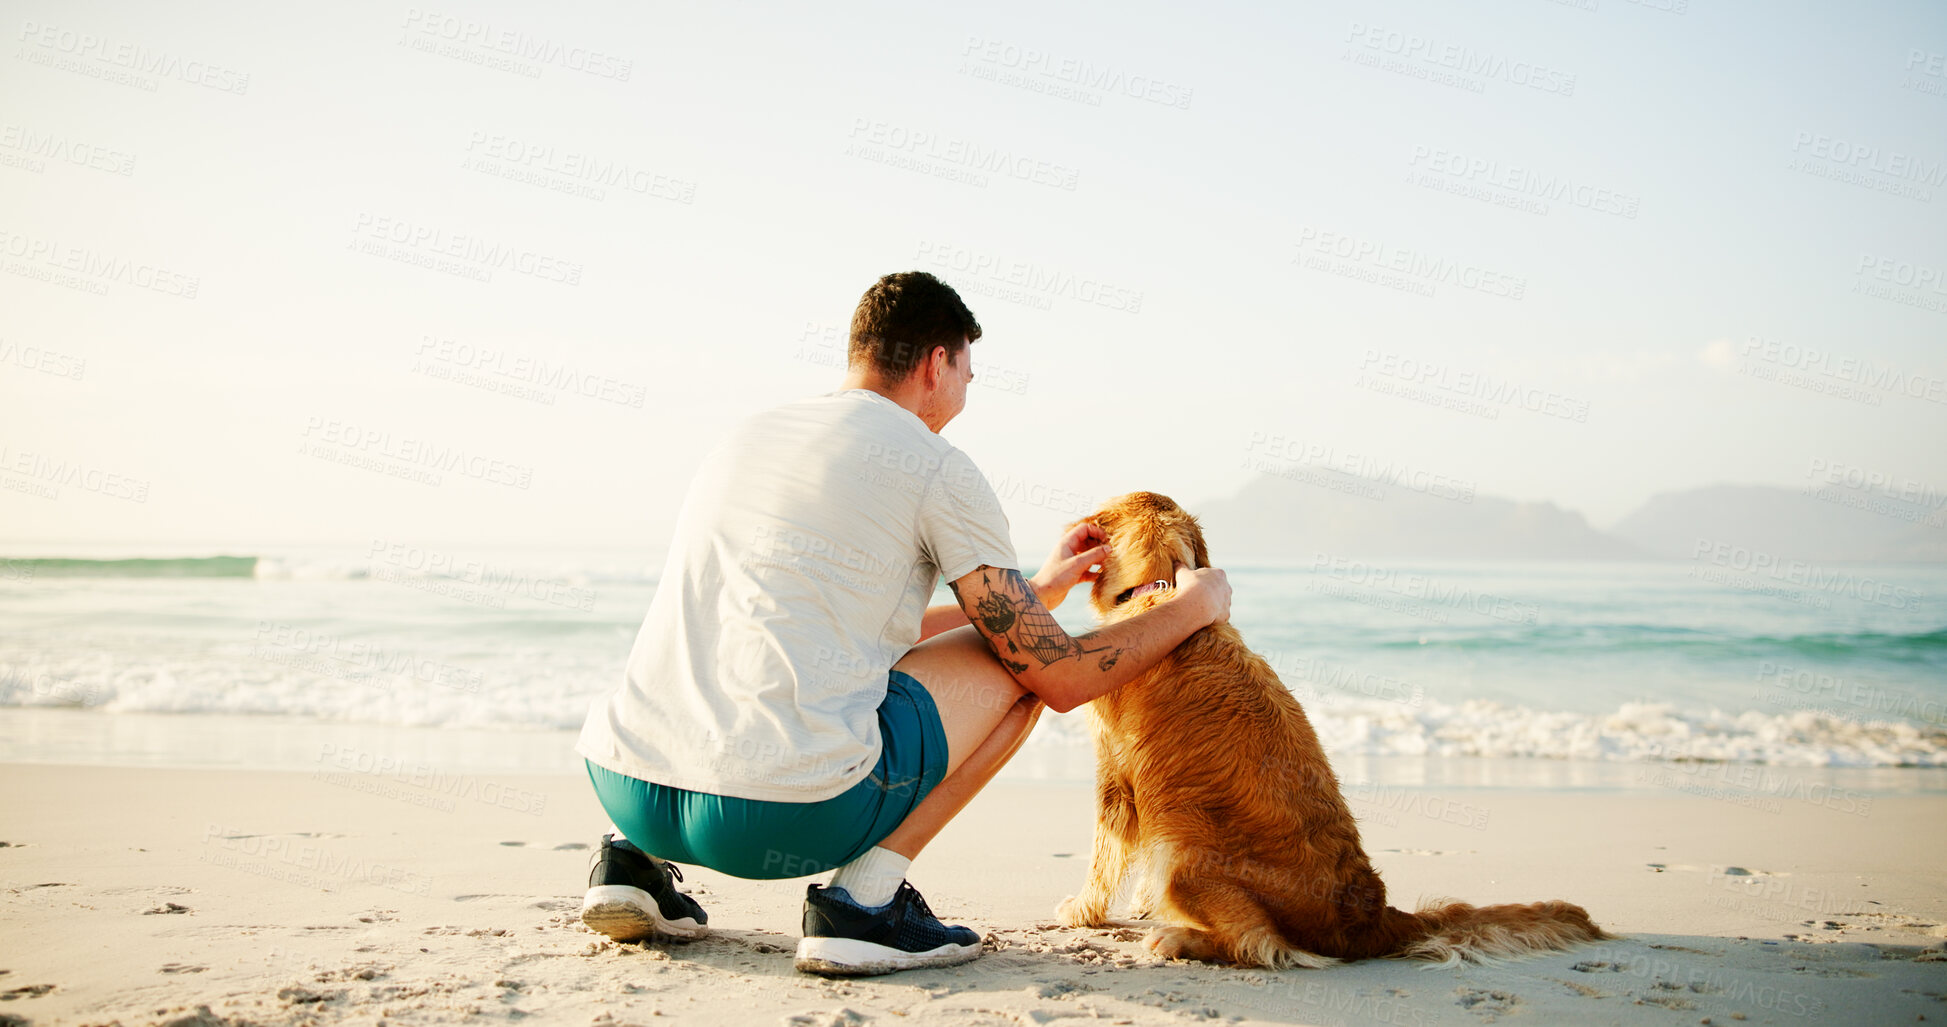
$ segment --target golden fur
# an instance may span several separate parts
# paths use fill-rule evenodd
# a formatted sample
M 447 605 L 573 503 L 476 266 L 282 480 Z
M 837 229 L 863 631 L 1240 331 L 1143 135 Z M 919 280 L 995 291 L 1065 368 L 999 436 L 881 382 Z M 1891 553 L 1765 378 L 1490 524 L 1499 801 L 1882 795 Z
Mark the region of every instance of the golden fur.
M 1258 966 L 1325 966 L 1338 960 L 1388 956 L 1453 961 L 1511 957 L 1608 937 L 1579 906 L 1560 901 L 1478 907 L 1444 900 L 1411 913 L 1387 906 L 1384 885 L 1361 847 L 1357 825 L 1302 707 L 1263 659 L 1246 648 L 1238 631 L 1227 622 L 1200 629 L 1146 673 L 1088 705 L 1098 756 L 1098 817 L 1089 877 L 1081 893 L 1061 904 L 1057 916 L 1069 926 L 1101 926 L 1132 869 L 1148 868 L 1135 902 L 1140 911 L 1175 923 L 1152 932 L 1147 943 L 1159 955 Z M 1167 590 L 1115 603 L 1130 588 L 1158 579 L 1174 580 L 1176 568 L 1210 566 L 1197 521 L 1164 495 L 1138 492 L 1114 499 L 1090 518 L 1108 534 L 1112 550 L 1092 591 L 1092 603 L 1106 621 L 1120 620 L 1170 598 Z

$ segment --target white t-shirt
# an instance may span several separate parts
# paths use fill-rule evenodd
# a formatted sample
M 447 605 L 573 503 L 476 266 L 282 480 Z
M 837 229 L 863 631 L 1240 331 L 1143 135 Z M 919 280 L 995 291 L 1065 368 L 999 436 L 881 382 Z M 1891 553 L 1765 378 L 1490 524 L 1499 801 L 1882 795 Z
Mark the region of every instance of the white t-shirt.
M 662 576 L 632 651 L 622 687 L 594 701 L 577 746 L 578 753 L 608 770 L 679 788 L 747 799 L 811 802 L 841 794 L 868 774 L 882 750 L 876 711 L 885 694 L 888 669 L 918 641 L 922 616 L 941 577 L 953 581 L 979 567 L 1018 568 L 1006 519 L 993 490 L 969 458 L 904 408 L 869 390 L 846 390 L 789 404 L 749 418 L 705 458 L 685 498 Z

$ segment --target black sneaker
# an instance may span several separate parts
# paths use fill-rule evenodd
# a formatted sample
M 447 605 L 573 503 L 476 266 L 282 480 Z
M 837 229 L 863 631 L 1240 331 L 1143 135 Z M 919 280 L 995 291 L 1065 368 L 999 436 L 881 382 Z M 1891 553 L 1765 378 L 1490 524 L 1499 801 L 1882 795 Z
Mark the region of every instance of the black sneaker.
M 677 891 L 671 879 L 683 879 L 676 866 L 653 859 L 625 839 L 605 834 L 591 875 L 581 914 L 584 925 L 617 941 L 631 941 L 659 935 L 694 939 L 707 933 L 707 913 L 687 894 Z
M 968 927 L 943 925 L 911 884 L 902 882 L 889 904 L 876 910 L 859 906 L 844 889 L 809 885 L 803 913 L 803 937 L 798 947 L 795 965 L 799 971 L 827 975 L 859 976 L 881 974 L 910 968 L 954 965 L 976 959 L 981 953 L 981 937 Z

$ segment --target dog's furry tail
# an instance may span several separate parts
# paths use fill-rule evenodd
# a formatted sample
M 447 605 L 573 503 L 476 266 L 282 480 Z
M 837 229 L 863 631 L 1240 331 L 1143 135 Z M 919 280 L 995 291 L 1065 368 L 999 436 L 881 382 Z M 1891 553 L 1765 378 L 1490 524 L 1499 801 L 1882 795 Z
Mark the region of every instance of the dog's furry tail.
M 1463 961 L 1489 963 L 1616 937 L 1598 927 L 1582 907 L 1557 899 L 1526 904 L 1504 904 L 1481 907 L 1444 898 L 1424 902 L 1416 913 L 1388 910 L 1400 929 L 1396 949 L 1389 954 L 1396 958 L 1424 959 L 1452 965 Z

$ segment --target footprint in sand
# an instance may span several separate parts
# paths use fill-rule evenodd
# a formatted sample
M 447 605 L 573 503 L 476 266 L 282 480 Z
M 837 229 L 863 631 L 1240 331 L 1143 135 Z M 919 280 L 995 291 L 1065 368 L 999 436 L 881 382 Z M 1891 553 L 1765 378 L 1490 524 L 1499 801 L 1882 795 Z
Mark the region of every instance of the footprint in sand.
M 145 910 L 143 915 L 172 915 L 187 914 L 192 912 L 191 908 L 174 902 L 166 902 L 162 905 Z
M 1574 993 L 1583 997 L 1599 999 L 1608 997 L 1608 994 L 1594 987 L 1558 978 L 1547 978 L 1562 984 Z
M 38 984 L 15 988 L 0 993 L 0 1001 L 12 1001 L 23 998 L 38 998 L 54 990 L 56 986 L 51 984 Z
M 1703 866 L 1687 864 L 1669 864 L 1657 862 L 1645 863 L 1645 867 L 1656 873 L 1671 871 L 1702 872 L 1716 877 L 1751 878 L 1754 884 L 1761 878 L 1790 876 L 1789 872 L 1777 872 L 1762 870 L 1754 870 L 1735 865 L 1721 866 Z
M 784 1021 L 789 1027 L 858 1027 L 870 1021 L 867 1016 L 849 1008 L 841 1008 L 835 1011 L 803 1013 L 790 1016 Z
M 1521 999 L 1512 993 L 1496 990 L 1485 990 L 1463 987 L 1455 988 L 1456 1004 L 1472 1014 L 1481 1016 L 1488 1022 L 1494 1022 L 1503 1014 L 1508 1012 L 1521 1003 Z
M 158 972 L 165 974 L 188 974 L 201 973 L 208 970 L 207 966 L 176 963 L 168 963 L 159 968 Z
M 273 838 L 284 837 L 318 839 L 339 839 L 347 836 L 343 834 L 331 832 L 287 832 L 283 833 L 247 834 L 221 835 L 211 836 L 223 840 L 244 840 L 262 838 Z

